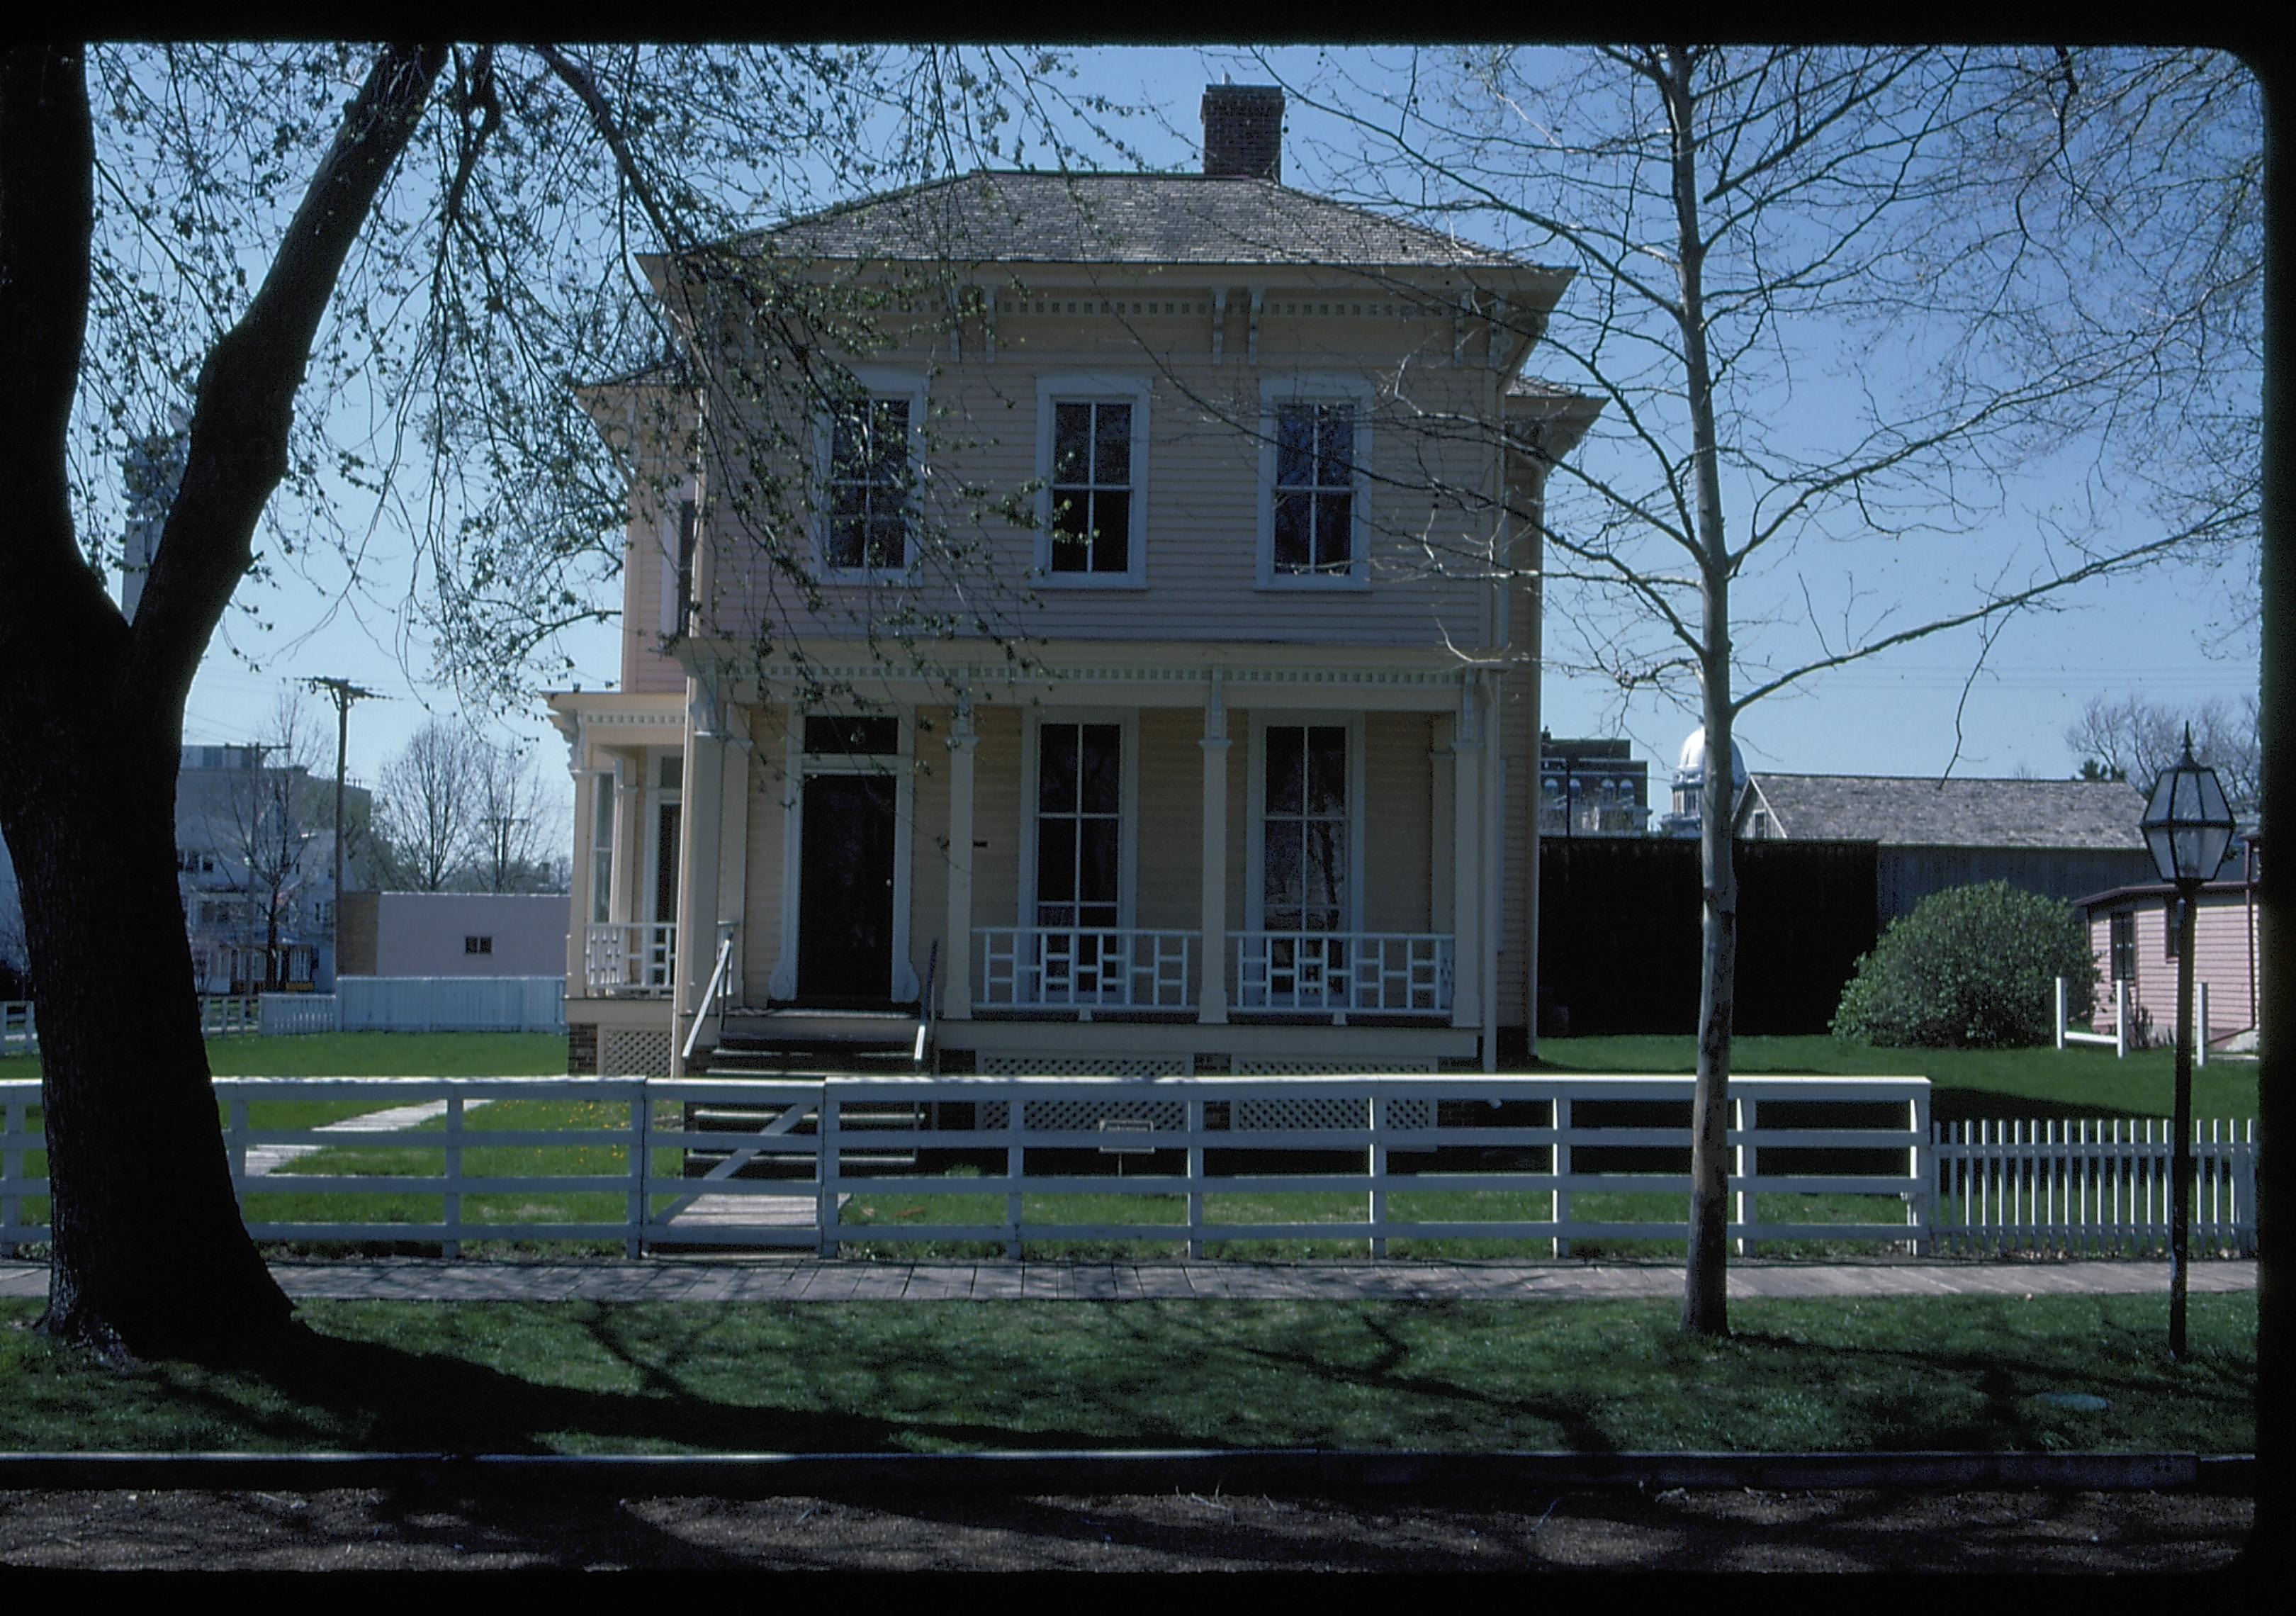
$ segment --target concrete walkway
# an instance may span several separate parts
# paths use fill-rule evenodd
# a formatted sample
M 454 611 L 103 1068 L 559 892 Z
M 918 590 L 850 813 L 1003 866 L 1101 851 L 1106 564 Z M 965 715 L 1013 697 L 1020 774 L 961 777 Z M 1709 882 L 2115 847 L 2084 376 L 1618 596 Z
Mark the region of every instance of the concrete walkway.
M 1354 1300 L 1676 1298 L 1685 1279 L 1680 1267 L 1560 1262 L 1533 1263 L 927 1262 L 909 1263 L 776 1257 L 576 1263 L 496 1263 L 418 1259 L 272 1263 L 272 1271 L 294 1298 L 554 1301 L 1125 1300 L 1159 1299 Z M 2169 1270 L 2162 1261 L 2070 1260 L 2005 1262 L 1733 1263 L 1728 1282 L 1733 1298 L 2166 1294 Z M 2195 1263 L 2189 1281 L 2194 1293 L 2250 1292 L 2257 1286 L 2253 1259 Z M 47 1289 L 45 1265 L 0 1261 L 0 1297 L 42 1297 Z
M 445 1115 L 449 1106 L 444 1100 L 386 1109 L 319 1126 L 314 1131 L 327 1133 L 388 1133 L 417 1128 L 425 1121 Z M 257 1144 L 246 1150 L 245 1176 L 251 1177 L 267 1176 L 290 1162 L 313 1154 L 327 1146 L 310 1144 Z M 478 1101 L 465 1104 L 465 1116 L 492 1102 Z

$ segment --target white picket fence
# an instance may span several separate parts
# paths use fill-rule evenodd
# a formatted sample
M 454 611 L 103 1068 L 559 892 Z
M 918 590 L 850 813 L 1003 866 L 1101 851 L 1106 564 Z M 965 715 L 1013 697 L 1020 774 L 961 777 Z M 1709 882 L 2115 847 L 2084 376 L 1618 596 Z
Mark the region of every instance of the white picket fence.
M 206 1036 L 214 1037 L 256 1031 L 260 1019 L 256 996 L 202 996 L 200 1001 L 202 1030 Z M 33 1001 L 0 1001 L 0 1055 L 29 1054 L 37 1051 L 38 1042 L 36 1006 Z
M 260 997 L 259 1031 L 266 1036 L 293 1036 L 332 1032 L 338 1029 L 338 1002 L 334 995 L 306 994 L 267 994 Z
M 2070 1120 L 2049 1121 L 1988 1121 L 1940 1125 L 1932 1150 L 1937 1177 L 1933 1239 L 1946 1249 L 1961 1251 L 2046 1251 L 2149 1255 L 2168 1250 L 2173 1131 L 2169 1121 L 2146 1120 Z M 2255 1122 L 2194 1120 L 2194 1193 L 2188 1237 L 2192 1252 L 2256 1253 Z
M 1689 1078 L 1494 1078 L 1448 1074 L 1332 1078 L 675 1079 L 216 1079 L 234 1171 L 257 1239 L 430 1243 L 450 1254 L 467 1240 L 616 1241 L 633 1255 L 658 1246 L 792 1246 L 833 1255 L 850 1243 L 984 1243 L 1016 1255 L 1028 1242 L 1162 1242 L 1198 1256 L 1211 1241 L 1361 1241 L 1376 1255 L 1396 1239 L 1488 1239 L 1562 1257 L 1578 1241 L 1684 1240 L 1683 1216 L 1628 1218 L 1588 1198 L 1655 1192 L 1686 1200 L 1688 1177 L 1650 1153 L 1687 1162 Z M 2138 1124 L 1929 1126 L 1927 1081 L 1917 1079 L 1742 1079 L 1734 1083 L 1732 1233 L 1742 1254 L 1769 1241 L 1820 1240 L 1927 1250 L 2157 1252 L 2167 1242 L 2166 1127 Z M 252 1107 L 278 1101 L 351 1100 L 374 1111 L 439 1104 L 437 1124 L 360 1131 L 357 1146 L 436 1152 L 404 1174 L 248 1172 L 250 1150 L 346 1144 L 340 1130 L 256 1126 Z M 2203 1129 L 2195 1253 L 2254 1253 L 2254 1124 Z M 0 1252 L 48 1237 L 44 1215 L 25 1203 L 49 1190 L 38 1163 L 37 1082 L 0 1081 Z M 467 1127 L 471 1107 L 504 1100 L 580 1100 L 612 1120 L 566 1129 Z M 1431 1214 L 1422 1196 L 1460 1191 L 1531 1192 L 1547 1215 L 1501 1220 Z M 390 1211 L 296 1221 L 249 1195 L 399 1197 Z M 565 1174 L 509 1171 L 492 1152 L 524 1148 L 602 1152 L 606 1170 Z M 611 1195 L 594 1218 L 540 1223 L 518 1217 L 536 1197 Z M 1866 1197 L 1857 1221 L 1793 1220 L 1775 1197 Z M 862 1225 L 848 1218 L 853 1197 L 953 1208 L 951 1215 Z M 1338 1194 L 1361 1212 L 1339 1218 L 1269 1216 L 1283 1197 Z M 1107 1220 L 1070 1197 L 1135 1199 L 1154 1223 Z M 1809 1170 L 1808 1151 L 1857 1153 L 1857 1171 Z M 742 1115 L 739 1130 L 687 1126 L 698 1109 Z M 407 1220 L 408 1195 L 436 1197 L 437 1219 Z M 708 1176 L 686 1177 L 674 1152 L 699 1152 Z M 472 1171 L 466 1153 L 483 1146 L 490 1170 Z

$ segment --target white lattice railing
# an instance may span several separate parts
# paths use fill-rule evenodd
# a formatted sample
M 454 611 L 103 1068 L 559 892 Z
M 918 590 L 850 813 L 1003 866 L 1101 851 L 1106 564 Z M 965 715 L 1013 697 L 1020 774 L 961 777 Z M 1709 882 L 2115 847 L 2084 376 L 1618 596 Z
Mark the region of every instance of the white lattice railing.
M 616 997 L 667 997 L 672 990 L 675 979 L 676 925 L 672 923 L 591 923 L 586 930 L 585 984 L 589 995 Z
M 1237 984 L 1234 1007 L 1240 1012 L 1308 1012 L 1352 1015 L 1440 1014 L 1452 1005 L 1454 941 L 1449 934 L 1246 931 L 1229 934 Z
M 982 977 L 974 1002 L 980 1006 L 1037 1009 L 1189 1009 L 1196 1003 L 1193 981 L 1198 933 L 1193 931 L 1038 927 L 1031 928 L 979 928 L 973 931 Z

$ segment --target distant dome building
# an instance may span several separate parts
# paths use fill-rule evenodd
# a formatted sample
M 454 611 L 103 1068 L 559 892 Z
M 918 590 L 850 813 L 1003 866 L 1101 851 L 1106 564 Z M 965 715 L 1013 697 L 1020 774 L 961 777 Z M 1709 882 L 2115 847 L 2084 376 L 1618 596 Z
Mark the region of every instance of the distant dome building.
M 1672 810 L 1660 820 L 1660 833 L 1673 836 L 1695 836 L 1702 827 L 1708 763 L 1705 731 L 1702 726 L 1693 731 L 1682 745 L 1672 780 Z M 1749 777 L 1742 751 L 1734 739 L 1731 748 L 1732 802 L 1745 791 Z

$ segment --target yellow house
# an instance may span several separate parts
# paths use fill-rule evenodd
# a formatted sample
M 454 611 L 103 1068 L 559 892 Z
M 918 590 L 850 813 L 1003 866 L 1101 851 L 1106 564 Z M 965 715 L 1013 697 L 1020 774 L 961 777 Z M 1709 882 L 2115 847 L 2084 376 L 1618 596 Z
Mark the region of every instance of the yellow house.
M 574 1070 L 678 1072 L 745 1047 L 810 1047 L 872 1036 L 954 1070 L 1124 1074 L 1492 1068 L 1531 1025 L 1538 773 L 1538 507 L 1545 472 L 1585 435 L 1598 406 L 1521 373 L 1567 275 L 1280 184 L 1281 93 L 1252 86 L 1208 88 L 1203 175 L 988 173 L 875 197 L 766 233 L 754 247 L 823 284 L 939 287 L 945 300 L 903 292 L 884 344 L 840 360 L 855 384 L 767 454 L 717 420 L 677 456 L 639 418 L 647 401 L 692 429 L 714 418 L 693 378 L 746 337 L 740 317 L 688 321 L 684 370 L 595 390 L 593 410 L 632 456 L 620 688 L 552 697 L 578 784 L 567 1013 Z M 760 522 L 743 492 L 780 477 L 799 519 Z M 648 264 L 667 306 L 697 307 L 682 263 Z

